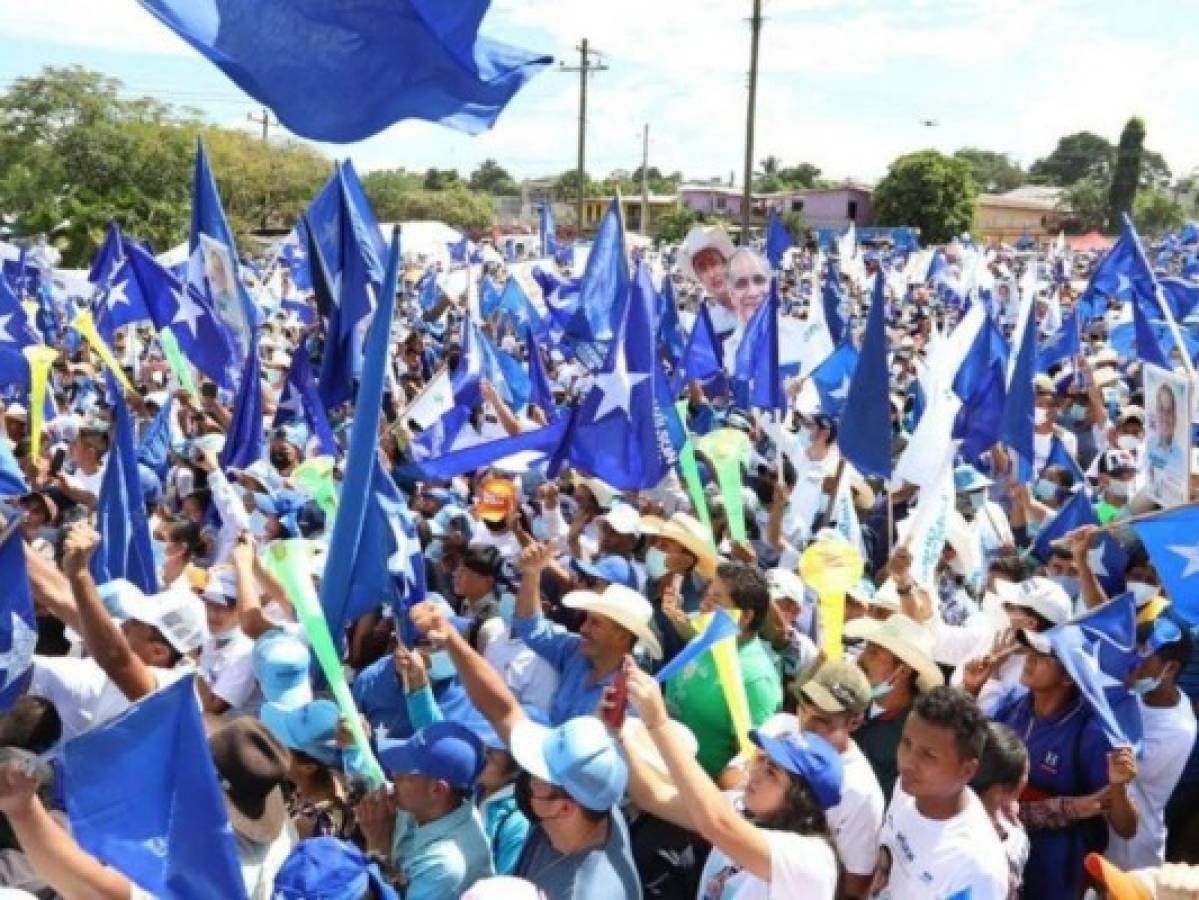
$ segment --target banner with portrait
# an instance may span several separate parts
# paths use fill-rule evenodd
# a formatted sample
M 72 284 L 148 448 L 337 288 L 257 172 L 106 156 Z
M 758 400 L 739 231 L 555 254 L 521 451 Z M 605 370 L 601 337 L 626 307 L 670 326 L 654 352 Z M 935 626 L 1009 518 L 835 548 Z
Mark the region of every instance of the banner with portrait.
M 1190 451 L 1190 411 L 1192 407 L 1192 382 L 1186 374 L 1173 372 L 1147 364 L 1144 368 L 1144 394 L 1147 418 L 1144 469 L 1148 494 L 1156 502 L 1165 507 L 1183 504 L 1189 501 Z

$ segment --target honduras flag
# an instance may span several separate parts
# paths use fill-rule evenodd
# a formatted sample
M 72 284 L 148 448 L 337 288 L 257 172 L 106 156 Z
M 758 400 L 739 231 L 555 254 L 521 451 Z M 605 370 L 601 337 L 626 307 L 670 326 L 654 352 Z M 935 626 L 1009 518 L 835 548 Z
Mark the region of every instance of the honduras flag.
M 196 900 L 246 897 L 235 841 L 195 695 L 194 676 L 190 674 L 140 700 L 119 717 L 65 743 L 62 753 L 65 797 L 72 833 L 83 849 L 119 871 L 153 896 Z
M 31 664 L 38 635 L 30 584 L 26 567 L 24 542 L 19 531 L 20 517 L 13 519 L 0 536 L 0 574 L 6 587 L 0 600 L 0 647 L 5 647 L 0 652 L 0 712 L 7 710 L 25 691 L 25 675 Z M 5 477 L 3 456 L 8 453 L 7 449 L 0 449 L 0 492 L 6 492 L 3 486 Z
M 552 58 L 493 41 L 478 34 L 490 0 L 445 3 L 440 0 L 399 0 L 381 5 L 360 0 L 343 0 L 331 6 L 321 0 L 258 0 L 251 5 L 229 0 L 141 0 L 146 9 L 222 71 L 249 95 L 272 109 L 284 126 L 297 135 L 322 142 L 349 143 L 364 139 L 403 119 L 423 119 L 471 134 L 487 130 L 526 81 L 551 63 Z
M 551 469 L 552 473 L 564 461 L 620 490 L 637 490 L 656 486 L 678 461 L 678 452 L 687 439 L 672 402 L 673 398 L 658 362 L 653 329 L 653 288 L 647 268 L 639 262 L 629 297 L 620 303 L 623 310 L 605 366 L 595 374 L 594 384 L 581 405 Z
M 1133 522 L 1131 526 L 1144 545 L 1175 609 L 1184 620 L 1192 625 L 1199 624 L 1199 530 L 1199 506 L 1185 506 L 1167 510 L 1150 518 Z

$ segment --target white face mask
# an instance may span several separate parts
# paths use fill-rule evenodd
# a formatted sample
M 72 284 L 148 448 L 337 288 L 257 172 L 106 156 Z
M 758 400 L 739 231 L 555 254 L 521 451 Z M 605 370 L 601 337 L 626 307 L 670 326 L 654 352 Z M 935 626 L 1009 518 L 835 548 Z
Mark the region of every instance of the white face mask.
M 1034 412 L 1034 422 L 1035 426 L 1043 426 L 1048 420 L 1048 412 L 1045 408 L 1039 407 L 1035 407 Z
M 1139 453 L 1142 445 L 1141 439 L 1133 435 L 1121 434 L 1117 439 L 1117 446 L 1121 449 L 1133 454 Z
M 1133 594 L 1134 602 L 1137 607 L 1141 607 L 1160 592 L 1158 586 L 1150 583 L 1129 580 L 1126 584 L 1127 590 Z
M 1125 499 L 1131 494 L 1131 483 L 1125 481 L 1115 480 L 1111 480 L 1108 485 L 1107 491 L 1114 497 Z

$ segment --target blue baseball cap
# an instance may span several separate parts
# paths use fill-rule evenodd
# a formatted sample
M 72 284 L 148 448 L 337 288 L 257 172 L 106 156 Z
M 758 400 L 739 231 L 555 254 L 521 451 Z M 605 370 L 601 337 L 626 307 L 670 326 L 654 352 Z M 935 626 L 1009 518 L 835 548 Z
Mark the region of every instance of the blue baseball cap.
M 823 737 L 809 733 L 790 733 L 775 738 L 756 729 L 749 732 L 750 739 L 757 746 L 776 764 L 793 774 L 803 778 L 821 807 L 826 810 L 840 804 L 843 778 L 843 765 L 839 754 Z
M 252 656 L 253 671 L 266 701 L 279 703 L 290 708 L 295 708 L 313 700 L 309 677 L 311 662 L 311 652 L 308 646 L 297 637 L 282 630 L 273 630 L 258 638 Z
M 606 555 L 589 563 L 578 559 L 572 559 L 571 567 L 581 574 L 604 581 L 610 584 L 619 584 L 634 590 L 637 590 L 637 581 L 635 573 L 630 562 L 623 557 L 615 555 Z
M 336 742 L 336 733 L 341 714 L 335 702 L 325 699 L 317 699 L 297 707 L 269 701 L 263 704 L 259 712 L 259 718 L 282 743 L 290 749 L 300 751 L 328 765 L 339 765 L 341 754 Z
M 965 493 L 986 488 L 993 483 L 974 467 L 968 464 L 964 464 L 956 467 L 953 472 L 955 491 L 961 493 Z
M 378 868 L 353 843 L 326 836 L 303 840 L 295 846 L 275 875 L 271 900 L 358 900 L 367 895 L 368 888 L 374 888 L 374 896 L 382 900 L 398 900 L 398 894 L 385 880 Z
M 379 739 L 377 759 L 388 775 L 421 775 L 445 781 L 459 790 L 470 790 L 485 763 L 484 745 L 471 729 L 457 722 L 441 721 L 427 725 L 407 740 Z
M 577 716 L 554 728 L 548 728 L 524 718 L 512 729 L 509 744 L 510 751 L 522 769 L 543 781 L 561 788 L 578 804 L 592 811 L 600 812 L 609 810 L 622 799 L 628 780 L 627 763 L 602 722 L 594 716 Z

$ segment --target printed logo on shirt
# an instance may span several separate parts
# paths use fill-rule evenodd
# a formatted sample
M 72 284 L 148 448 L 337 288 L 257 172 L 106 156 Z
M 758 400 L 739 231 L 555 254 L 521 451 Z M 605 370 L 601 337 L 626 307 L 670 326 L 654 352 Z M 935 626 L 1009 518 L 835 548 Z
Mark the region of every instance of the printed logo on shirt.
M 703 900 L 722 900 L 729 881 L 742 871 L 741 867 L 735 864 L 729 864 L 724 867 L 713 876 L 705 887 L 702 896 Z
M 1046 752 L 1042 762 L 1041 767 L 1052 774 L 1057 774 L 1059 763 L 1059 755 L 1055 752 L 1051 750 Z

